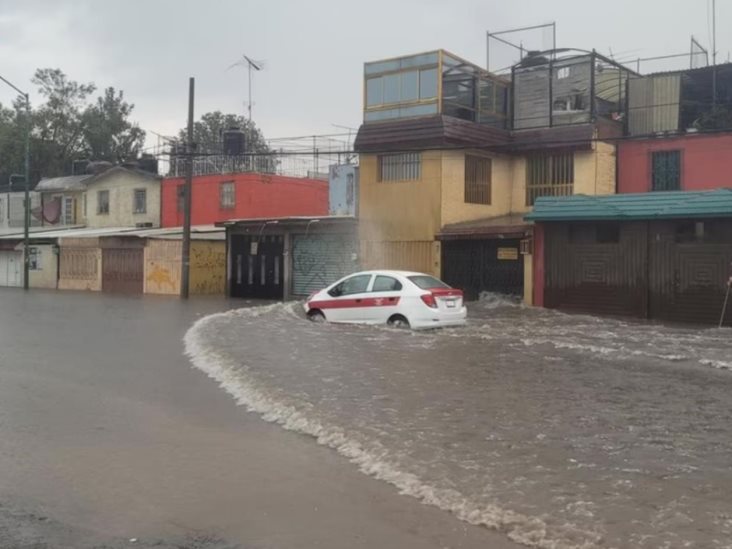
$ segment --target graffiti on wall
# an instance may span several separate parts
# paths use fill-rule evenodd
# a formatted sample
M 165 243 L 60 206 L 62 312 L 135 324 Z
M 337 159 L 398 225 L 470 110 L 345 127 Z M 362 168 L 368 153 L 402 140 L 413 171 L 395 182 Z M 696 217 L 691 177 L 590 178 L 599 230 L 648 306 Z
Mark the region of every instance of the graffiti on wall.
M 148 273 L 146 276 L 146 280 L 148 288 L 148 292 L 153 293 L 166 293 L 165 290 L 168 289 L 170 293 L 175 293 L 176 289 L 176 282 L 173 278 L 169 269 L 160 265 L 153 265 L 152 269 L 148 269 Z
M 224 242 L 201 242 L 191 247 L 191 289 L 192 293 L 201 294 L 213 294 L 224 293 L 226 281 L 226 251 Z
M 310 236 L 296 235 L 293 250 L 293 294 L 298 295 L 307 295 L 313 291 L 321 289 L 357 269 L 357 260 L 355 256 L 356 246 L 352 239 L 336 235 L 328 235 Z

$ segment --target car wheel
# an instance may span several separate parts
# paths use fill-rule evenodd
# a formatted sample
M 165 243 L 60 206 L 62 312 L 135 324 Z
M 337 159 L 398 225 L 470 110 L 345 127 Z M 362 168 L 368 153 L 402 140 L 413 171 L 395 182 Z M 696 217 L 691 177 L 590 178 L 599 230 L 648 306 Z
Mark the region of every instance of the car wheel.
M 404 316 L 400 315 L 394 315 L 386 322 L 389 327 L 400 329 L 408 329 L 410 326 L 409 322 Z
M 307 317 L 310 321 L 318 323 L 322 323 L 326 321 L 325 315 L 319 310 L 313 310 L 309 312 L 308 311 Z

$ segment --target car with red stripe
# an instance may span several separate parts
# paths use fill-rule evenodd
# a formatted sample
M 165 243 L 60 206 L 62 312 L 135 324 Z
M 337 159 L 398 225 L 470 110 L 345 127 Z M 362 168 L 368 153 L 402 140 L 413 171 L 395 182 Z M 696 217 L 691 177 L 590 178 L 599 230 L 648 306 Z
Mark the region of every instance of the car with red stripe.
M 467 311 L 463 301 L 463 291 L 453 288 L 431 275 L 415 272 L 387 270 L 354 273 L 311 295 L 303 305 L 309 320 L 342 323 L 384 324 L 396 327 L 419 329 L 464 325 L 466 321 Z

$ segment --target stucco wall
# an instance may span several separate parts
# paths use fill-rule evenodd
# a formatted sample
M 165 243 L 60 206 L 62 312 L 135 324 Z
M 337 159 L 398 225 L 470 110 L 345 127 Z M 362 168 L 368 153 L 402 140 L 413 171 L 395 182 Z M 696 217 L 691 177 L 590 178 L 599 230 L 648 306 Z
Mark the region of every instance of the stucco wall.
M 58 278 L 58 256 L 55 252 L 55 246 L 50 244 L 42 245 L 30 245 L 30 249 L 34 248 L 37 250 L 38 268 L 34 270 L 29 270 L 29 286 L 33 288 L 37 288 L 56 289 Z M 22 246 L 18 249 L 22 250 Z
M 651 158 L 653 152 L 681 150 L 681 190 L 687 191 L 700 190 L 709 190 L 724 187 L 732 189 L 732 134 L 692 135 L 694 134 L 672 138 L 655 138 L 623 141 L 618 145 L 619 163 L 618 192 L 623 193 L 648 192 L 652 189 L 651 181 L 652 177 Z
M 86 224 L 90 227 L 133 227 L 138 223 L 152 223 L 154 227 L 160 226 L 160 184 L 159 180 L 130 173 L 119 172 L 108 176 L 89 185 L 87 192 L 87 207 Z M 134 213 L 134 189 L 146 189 L 146 213 Z M 109 190 L 109 214 L 98 214 L 98 191 Z
M 501 216 L 509 214 L 511 210 L 512 184 L 512 159 L 506 156 L 494 155 L 470 151 L 444 151 L 442 158 L 442 187 L 441 202 L 442 206 L 441 219 L 443 225 L 478 219 Z M 465 154 L 471 154 L 491 158 L 491 205 L 465 203 Z
M 442 157 L 442 151 L 424 151 L 422 155 L 421 175 L 420 180 L 377 182 L 378 155 L 360 155 L 359 209 L 359 236 L 361 243 L 361 261 L 365 268 L 395 268 L 439 273 L 439 244 L 434 242 L 434 237 L 440 228 Z
M 595 142 L 592 151 L 579 151 L 575 153 L 575 163 L 574 194 L 599 195 L 613 194 L 615 190 L 615 145 L 601 142 Z

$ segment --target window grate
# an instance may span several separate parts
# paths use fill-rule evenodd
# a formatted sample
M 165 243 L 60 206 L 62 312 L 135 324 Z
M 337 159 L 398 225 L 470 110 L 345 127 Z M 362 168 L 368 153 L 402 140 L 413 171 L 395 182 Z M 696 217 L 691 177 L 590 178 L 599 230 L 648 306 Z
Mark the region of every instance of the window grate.
M 220 209 L 231 209 L 235 207 L 235 186 L 233 181 L 227 181 L 221 183 L 219 188 Z
M 556 154 L 539 154 L 528 157 L 526 171 L 526 205 L 532 206 L 537 198 L 543 196 L 568 196 L 573 194 L 574 172 L 574 156 L 572 152 Z
M 146 213 L 146 189 L 135 189 L 134 192 L 134 200 L 133 198 L 134 212 L 136 214 L 142 214 Z
M 420 180 L 421 176 L 421 153 L 417 152 L 411 153 L 403 153 L 383 155 L 378 155 L 378 170 L 380 182 L 391 181 Z
M 671 151 L 657 151 L 652 153 L 652 191 L 669 191 L 680 190 L 681 186 L 681 179 L 680 160 L 681 154 L 679 150 Z
M 464 201 L 468 203 L 491 205 L 492 162 L 490 158 L 471 155 L 465 155 L 465 178 Z

